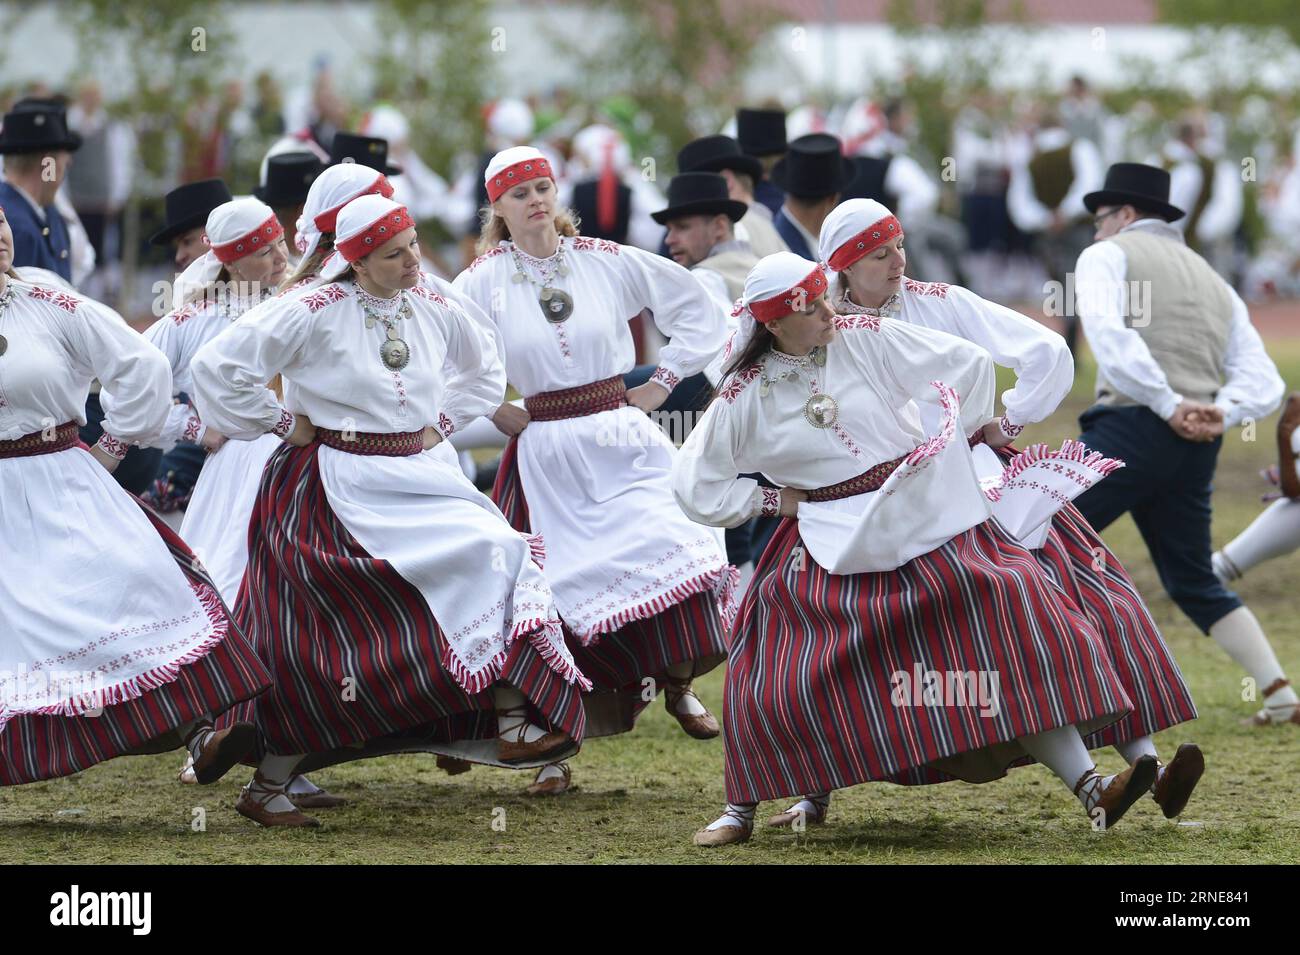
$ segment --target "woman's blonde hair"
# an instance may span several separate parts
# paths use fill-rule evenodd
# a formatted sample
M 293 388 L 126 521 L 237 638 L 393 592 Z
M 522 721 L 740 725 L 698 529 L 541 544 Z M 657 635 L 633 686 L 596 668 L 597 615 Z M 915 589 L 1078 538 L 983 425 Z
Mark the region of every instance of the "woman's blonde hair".
M 482 255 L 498 245 L 499 241 L 511 239 L 511 235 L 504 218 L 496 214 L 490 204 L 481 209 L 479 215 L 482 228 L 475 250 L 476 255 Z M 565 208 L 560 210 L 555 216 L 554 223 L 557 233 L 561 236 L 570 237 L 579 235 L 580 220 L 573 210 Z
M 311 254 L 300 261 L 294 272 L 283 280 L 279 287 L 279 291 L 284 291 L 304 279 L 316 277 L 319 273 L 324 260 L 334 249 L 334 233 L 322 233 L 316 247 Z
M 233 278 L 226 265 L 222 265 L 215 279 L 210 283 L 196 286 L 187 291 L 182 302 L 182 307 L 207 298 L 214 286 L 220 283 L 229 283 Z

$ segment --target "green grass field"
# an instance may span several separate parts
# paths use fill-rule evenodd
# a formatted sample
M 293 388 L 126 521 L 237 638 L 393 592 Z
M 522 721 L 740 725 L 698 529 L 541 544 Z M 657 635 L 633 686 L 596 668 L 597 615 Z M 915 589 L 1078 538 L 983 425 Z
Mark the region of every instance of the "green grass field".
M 232 806 L 243 777 L 239 769 L 209 788 L 176 783 L 181 754 L 119 759 L 70 778 L 0 790 L 0 858 L 8 862 L 79 863 L 242 863 L 625 862 L 792 863 L 857 862 L 962 863 L 1272 863 L 1300 861 L 1300 731 L 1292 727 L 1251 730 L 1238 724 L 1258 706 L 1241 701 L 1241 671 L 1211 642 L 1196 631 L 1164 596 L 1135 529 L 1127 517 L 1107 531 L 1107 541 L 1131 571 L 1182 666 L 1202 714 L 1197 722 L 1165 732 L 1157 740 L 1163 756 L 1188 739 L 1204 748 L 1208 770 L 1180 823 L 1165 821 L 1152 801 L 1142 800 L 1112 833 L 1093 833 L 1078 803 L 1055 777 L 1039 766 L 1026 767 L 980 787 L 957 783 L 915 788 L 870 783 L 836 795 L 829 824 L 800 836 L 760 829 L 747 845 L 709 852 L 690 845 L 692 831 L 714 818 L 723 803 L 721 740 L 700 743 L 683 735 L 658 702 L 644 715 L 635 733 L 588 743 L 574 765 L 575 789 L 557 799 L 535 800 L 521 795 L 532 774 L 481 768 L 452 779 L 440 773 L 429 756 L 386 757 L 317 773 L 315 781 L 353 800 L 349 807 L 316 813 L 325 824 L 319 831 L 262 831 L 236 814 Z M 1215 499 L 1214 541 L 1217 547 L 1245 527 L 1261 509 L 1259 469 L 1274 460 L 1273 417 L 1260 423 L 1253 443 L 1236 432 L 1224 442 Z M 1253 571 L 1239 589 L 1268 632 L 1285 666 L 1300 682 L 1300 626 L 1295 615 L 1300 562 L 1283 558 Z M 1088 403 L 1094 369 L 1083 360 L 1073 396 L 1052 419 L 1026 432 L 1028 442 L 1077 436 L 1076 416 Z M 1300 340 L 1269 344 L 1291 388 L 1300 386 Z M 722 669 L 699 683 L 705 704 L 720 713 Z M 1117 753 L 1097 753 L 1102 769 L 1122 768 Z M 203 832 L 193 826 L 200 807 L 207 818 Z M 785 808 L 765 803 L 759 815 Z

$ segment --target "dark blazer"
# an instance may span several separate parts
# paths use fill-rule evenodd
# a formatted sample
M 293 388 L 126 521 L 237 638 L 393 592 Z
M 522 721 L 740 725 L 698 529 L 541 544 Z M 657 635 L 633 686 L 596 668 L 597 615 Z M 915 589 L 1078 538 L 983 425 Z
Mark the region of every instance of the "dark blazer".
M 813 261 L 818 261 L 818 249 L 809 249 L 803 235 L 790 219 L 786 215 L 782 209 L 778 209 L 773 218 L 773 224 L 776 230 L 791 252 Z
M 13 264 L 17 267 L 36 267 L 46 269 L 71 282 L 71 246 L 67 226 L 54 206 L 46 207 L 46 222 L 42 223 L 26 198 L 7 182 L 0 182 L 0 202 L 13 234 Z

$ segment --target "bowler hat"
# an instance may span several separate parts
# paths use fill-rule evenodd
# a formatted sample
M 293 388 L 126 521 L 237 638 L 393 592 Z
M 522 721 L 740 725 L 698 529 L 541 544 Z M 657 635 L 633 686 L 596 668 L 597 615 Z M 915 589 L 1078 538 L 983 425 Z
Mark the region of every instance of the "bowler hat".
M 165 227 L 149 238 L 152 245 L 164 245 L 182 234 L 195 228 L 204 226 L 211 211 L 221 205 L 232 200 L 232 194 L 224 182 L 217 177 L 184 184 L 165 194 Z
M 25 105 L 5 114 L 0 131 L 0 154 L 26 154 L 59 151 L 75 151 L 82 145 L 82 136 L 68 130 L 65 112 L 52 106 Z
M 344 132 L 337 132 L 332 140 L 328 165 L 336 165 L 349 160 L 369 167 L 388 175 L 396 175 L 402 173 L 402 167 L 388 163 L 388 143 L 385 139 Z
M 1158 167 L 1137 163 L 1116 163 L 1111 165 L 1107 171 L 1102 189 L 1084 195 L 1083 201 L 1087 209 L 1094 214 L 1102 205 L 1115 206 L 1131 205 L 1142 211 L 1154 214 L 1170 222 L 1176 221 L 1184 217 L 1185 211 L 1169 203 L 1171 173 Z
M 737 141 L 731 137 L 723 135 L 712 135 L 695 139 L 681 148 L 677 155 L 677 165 L 679 173 L 696 172 L 719 172 L 725 168 L 748 175 L 756 182 L 763 178 L 763 169 L 760 160 L 743 153 Z
M 311 185 L 324 167 L 316 155 L 306 152 L 293 152 L 274 155 L 267 160 L 266 181 L 253 191 L 256 198 L 273 207 L 295 206 L 304 203 Z
M 709 172 L 685 172 L 673 177 L 670 181 L 668 189 L 668 208 L 651 214 L 654 221 L 662 225 L 674 219 L 685 216 L 725 214 L 734 223 L 740 220 L 748 210 L 746 203 L 730 199 L 727 182 L 720 174 Z

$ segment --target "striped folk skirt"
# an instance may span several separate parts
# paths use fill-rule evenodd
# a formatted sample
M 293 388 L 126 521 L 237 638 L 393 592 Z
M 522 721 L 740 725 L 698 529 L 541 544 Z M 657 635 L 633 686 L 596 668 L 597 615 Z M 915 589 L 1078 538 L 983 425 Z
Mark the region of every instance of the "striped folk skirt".
M 1097 630 L 1047 576 L 1033 556 L 990 519 L 893 571 L 840 576 L 827 573 L 805 552 L 795 519 L 784 519 L 761 558 L 740 609 L 729 653 L 724 708 L 726 790 L 731 802 L 754 802 L 837 789 L 872 780 L 924 785 L 954 779 L 985 783 L 1027 757 L 1017 738 L 1072 724 L 1089 733 L 1122 718 L 1132 707 Z
M 702 591 L 683 598 L 653 616 L 629 621 L 616 630 L 601 634 L 585 646 L 566 625 L 565 640 L 579 669 L 593 684 L 592 690 L 583 694 L 588 737 L 616 735 L 633 730 L 637 717 L 661 689 L 668 667 L 692 662 L 695 677 L 710 671 L 727 659 L 722 599 L 716 591 Z M 491 498 L 516 530 L 530 534 L 529 510 L 517 464 L 517 439 L 510 440 L 501 459 Z
M 219 714 L 263 691 L 270 683 L 269 673 L 233 622 L 215 587 L 184 542 L 143 503 L 139 504 L 193 589 L 210 612 L 226 621 L 224 638 L 198 660 L 181 666 L 175 679 L 150 690 L 139 697 L 104 707 L 98 716 L 19 715 L 9 720 L 0 734 L 0 785 L 13 785 L 70 775 L 117 756 L 167 752 L 184 744 L 177 730 L 202 717 Z
M 285 445 L 267 461 L 249 527 L 248 565 L 235 607 L 235 617 L 273 676 L 273 688 L 232 715 L 258 725 L 267 752 L 314 754 L 303 770 L 381 753 L 418 750 L 442 753 L 494 765 L 498 732 L 492 688 L 467 693 L 440 662 L 447 657 L 447 640 L 421 593 L 384 560 L 371 556 L 361 547 L 331 509 L 318 468 L 319 442 L 301 448 Z M 525 634 L 511 645 L 498 677 L 524 693 L 532 722 L 567 733 L 579 745 L 584 735 L 584 716 L 578 692 L 544 657 Z
M 1197 717 L 1196 707 L 1178 666 L 1127 571 L 1073 504 L 1055 513 L 1044 545 L 1033 552 L 1046 572 L 1097 629 L 1134 709 L 1129 715 L 1084 739 L 1090 750 L 1146 736 Z M 1004 448 L 995 452 L 1007 460 L 1016 457 L 1014 449 Z

